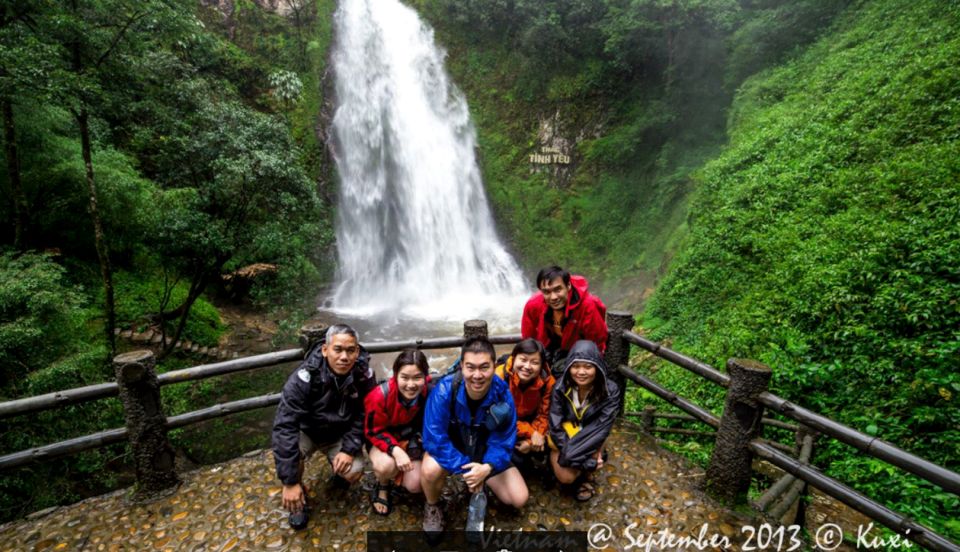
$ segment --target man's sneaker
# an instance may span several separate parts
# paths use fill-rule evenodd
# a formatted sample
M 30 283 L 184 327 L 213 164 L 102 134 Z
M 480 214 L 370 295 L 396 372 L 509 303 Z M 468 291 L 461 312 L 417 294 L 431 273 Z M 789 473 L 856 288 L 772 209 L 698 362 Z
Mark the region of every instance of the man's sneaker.
M 423 523 L 423 530 L 426 532 L 438 533 L 443 531 L 443 513 L 439 503 L 431 504 L 425 503 Z
M 290 513 L 288 520 L 290 527 L 295 530 L 298 531 L 306 528 L 308 524 L 310 512 L 306 505 L 301 511 Z

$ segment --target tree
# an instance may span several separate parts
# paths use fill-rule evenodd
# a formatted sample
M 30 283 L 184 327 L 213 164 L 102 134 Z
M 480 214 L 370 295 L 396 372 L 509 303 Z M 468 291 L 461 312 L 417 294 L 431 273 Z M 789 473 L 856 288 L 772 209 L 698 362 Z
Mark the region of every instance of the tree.
M 14 217 L 14 247 L 22 251 L 26 249 L 27 235 L 30 217 L 30 207 L 23 189 L 14 107 L 16 103 L 46 99 L 57 78 L 51 78 L 55 70 L 54 60 L 56 53 L 51 47 L 38 39 L 36 33 L 37 20 L 52 9 L 52 4 L 43 0 L 33 0 L 5 5 L 0 17 L 0 108 L 3 120 L 4 149 Z
M 97 186 L 92 157 L 93 143 L 90 130 L 91 107 L 101 100 L 102 82 L 109 82 L 112 76 L 129 70 L 123 59 L 148 50 L 158 36 L 165 36 L 162 31 L 178 28 L 179 18 L 175 1 L 151 0 L 70 0 L 68 11 L 62 15 L 66 25 L 51 25 L 52 35 L 60 41 L 72 79 L 65 95 L 78 127 L 89 198 L 88 207 L 93 226 L 95 246 L 100 266 L 105 298 L 105 333 L 111 356 L 115 351 L 115 306 L 111 260 L 99 207 Z
M 298 153 L 282 120 L 249 109 L 236 102 L 216 102 L 205 96 L 202 88 L 193 91 L 193 100 L 199 108 L 191 122 L 193 134 L 182 148 L 166 152 L 172 157 L 163 164 L 181 167 L 181 173 L 168 175 L 173 178 L 160 199 L 162 217 L 155 247 L 189 279 L 189 292 L 183 303 L 162 317 L 168 319 L 179 318 L 165 355 L 181 335 L 192 305 L 209 284 L 217 280 L 225 265 L 238 255 L 249 253 L 261 229 L 282 221 L 291 232 L 310 221 L 309 215 L 316 212 L 318 203 L 315 187 L 297 163 Z

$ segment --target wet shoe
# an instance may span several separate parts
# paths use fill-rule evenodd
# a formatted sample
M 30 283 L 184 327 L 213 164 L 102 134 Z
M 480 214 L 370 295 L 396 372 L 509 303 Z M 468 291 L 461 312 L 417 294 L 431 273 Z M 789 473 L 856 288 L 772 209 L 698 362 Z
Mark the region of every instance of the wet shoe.
M 439 503 L 433 504 L 425 503 L 423 523 L 423 531 L 433 533 L 440 533 L 443 529 L 443 513 Z
M 304 529 L 308 524 L 310 513 L 309 504 L 308 506 L 309 497 L 307 489 L 305 485 L 302 482 L 300 485 L 302 490 L 304 503 L 303 508 L 299 511 L 290 513 L 288 517 L 288 522 L 291 528 L 297 531 Z
M 307 527 L 310 513 L 309 508 L 304 507 L 302 510 L 290 514 L 288 518 L 288 522 L 291 528 L 297 531 L 303 530 Z

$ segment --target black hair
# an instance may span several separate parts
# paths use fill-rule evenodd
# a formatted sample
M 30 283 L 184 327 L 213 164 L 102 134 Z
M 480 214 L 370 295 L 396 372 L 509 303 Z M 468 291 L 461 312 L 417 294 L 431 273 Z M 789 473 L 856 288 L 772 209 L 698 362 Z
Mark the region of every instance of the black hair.
M 570 273 L 566 270 L 558 266 L 554 265 L 540 269 L 536 279 L 536 285 L 539 290 L 541 284 L 545 282 L 549 282 L 557 278 L 561 278 L 565 286 L 570 286 Z
M 541 361 L 541 370 L 545 370 L 549 373 L 549 364 L 546 352 L 541 342 L 533 338 L 526 338 L 517 343 L 511 353 L 511 358 L 515 358 L 519 354 L 539 354 Z
M 415 365 L 425 376 L 429 375 L 429 364 L 426 356 L 421 350 L 409 348 L 401 351 L 399 355 L 397 356 L 393 365 L 393 373 L 396 378 L 402 367 L 409 365 Z
M 486 337 L 475 337 L 466 340 L 461 350 L 461 360 L 466 353 L 484 353 L 489 354 L 492 362 L 496 362 L 496 352 L 492 343 Z

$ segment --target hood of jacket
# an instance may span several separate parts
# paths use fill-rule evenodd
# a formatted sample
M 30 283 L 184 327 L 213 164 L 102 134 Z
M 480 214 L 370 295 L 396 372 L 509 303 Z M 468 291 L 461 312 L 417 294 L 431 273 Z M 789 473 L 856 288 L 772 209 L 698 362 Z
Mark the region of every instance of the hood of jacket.
M 570 280 L 571 290 L 570 295 L 565 313 L 565 316 L 569 316 L 570 312 L 579 307 L 580 305 L 588 294 L 588 282 L 585 277 L 578 275 L 571 275 Z
M 563 373 L 555 385 L 565 392 L 570 386 L 568 382 L 568 373 L 572 365 L 576 362 L 587 362 L 594 365 L 597 369 L 596 378 L 594 383 L 594 387 L 601 386 L 606 390 L 610 384 L 616 385 L 608 378 L 608 373 L 607 366 L 596 344 L 589 340 L 578 340 L 569 351 L 565 361 Z

